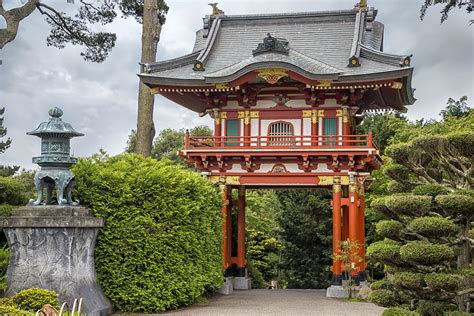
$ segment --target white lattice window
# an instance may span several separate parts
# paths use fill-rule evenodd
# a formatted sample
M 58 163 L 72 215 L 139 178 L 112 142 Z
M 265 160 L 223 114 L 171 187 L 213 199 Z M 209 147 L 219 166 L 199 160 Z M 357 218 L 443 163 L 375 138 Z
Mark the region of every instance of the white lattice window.
M 271 123 L 268 130 L 268 145 L 273 146 L 288 146 L 294 144 L 294 138 L 293 140 L 294 132 L 293 125 L 290 123 L 282 121 L 278 121 L 280 122 Z

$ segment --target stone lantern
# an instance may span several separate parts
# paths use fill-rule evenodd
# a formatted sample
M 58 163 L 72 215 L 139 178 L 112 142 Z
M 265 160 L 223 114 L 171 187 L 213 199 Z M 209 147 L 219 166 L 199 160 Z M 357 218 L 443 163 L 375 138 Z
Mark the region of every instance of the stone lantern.
M 32 161 L 42 167 L 35 175 L 34 180 L 38 195 L 37 200 L 30 200 L 29 205 L 51 204 L 53 186 L 56 186 L 56 194 L 58 205 L 77 205 L 78 202 L 72 202 L 72 188 L 75 182 L 75 175 L 69 168 L 78 161 L 76 158 L 70 156 L 70 138 L 85 135 L 74 130 L 70 124 L 62 121 L 61 117 L 64 113 L 60 108 L 55 107 L 49 110 L 50 120 L 42 123 L 33 131 L 26 134 L 30 135 L 34 135 L 41 138 L 41 156 L 37 157 L 33 157 Z M 42 195 L 44 187 L 46 190 L 46 198 L 44 202 L 42 200 Z
M 56 291 L 59 295 L 59 300 L 68 304 L 70 310 L 76 299 L 83 298 L 82 311 L 87 316 L 102 316 L 111 314 L 112 306 L 105 296 L 96 279 L 94 256 L 95 243 L 100 228 L 105 226 L 104 219 L 95 217 L 89 209 L 72 201 L 71 194 L 75 176 L 69 168 L 78 160 L 70 156 L 70 139 L 77 136 L 84 136 L 61 119 L 63 111 L 56 107 L 49 111 L 50 120 L 40 124 L 37 129 L 26 134 L 41 137 L 41 156 L 33 158 L 33 162 L 38 164 L 41 168 L 35 175 L 35 183 L 38 194 L 37 200 L 30 200 L 29 205 L 12 210 L 12 216 L 0 217 L 0 227 L 4 232 L 11 252 L 7 272 L 7 287 L 6 296 L 11 296 L 22 290 L 30 288 L 42 288 Z M 52 205 L 52 191 L 55 185 L 58 204 Z M 46 188 L 46 200 L 42 200 L 42 189 Z

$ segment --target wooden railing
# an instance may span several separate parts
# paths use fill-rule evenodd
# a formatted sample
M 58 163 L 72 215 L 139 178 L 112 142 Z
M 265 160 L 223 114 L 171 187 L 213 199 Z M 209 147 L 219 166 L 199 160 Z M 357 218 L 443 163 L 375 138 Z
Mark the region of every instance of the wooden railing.
M 220 149 L 224 150 L 241 149 L 293 149 L 312 148 L 316 149 L 321 148 L 334 148 L 343 149 L 366 148 L 377 149 L 372 137 L 372 133 L 362 135 L 329 135 L 307 136 L 191 136 L 187 133 L 185 137 L 185 150 L 215 150 Z

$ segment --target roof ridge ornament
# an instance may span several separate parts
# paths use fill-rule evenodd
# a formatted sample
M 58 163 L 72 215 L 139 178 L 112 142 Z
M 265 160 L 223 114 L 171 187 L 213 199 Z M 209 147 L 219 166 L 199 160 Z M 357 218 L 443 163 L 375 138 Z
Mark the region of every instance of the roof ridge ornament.
M 367 9 L 368 7 L 368 5 L 367 0 L 361 0 L 353 6 L 355 7 L 353 8 L 362 10 L 364 9 Z
M 252 51 L 254 57 L 255 56 L 264 53 L 271 52 L 280 53 L 285 55 L 289 55 L 288 41 L 286 39 L 280 38 L 272 37 L 270 33 L 267 33 L 267 37 L 264 38 L 262 43 L 259 43 L 256 49 Z
M 208 5 L 212 7 L 212 14 L 210 15 L 215 16 L 223 16 L 225 15 L 224 11 L 220 9 L 217 7 L 218 3 L 217 2 L 215 3 L 209 3 Z

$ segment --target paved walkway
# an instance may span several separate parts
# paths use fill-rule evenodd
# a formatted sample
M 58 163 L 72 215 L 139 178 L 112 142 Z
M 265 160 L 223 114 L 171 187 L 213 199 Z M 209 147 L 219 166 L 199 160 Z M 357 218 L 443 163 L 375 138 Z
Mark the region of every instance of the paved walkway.
M 370 303 L 354 302 L 349 302 L 325 297 L 325 290 L 257 290 L 236 291 L 231 295 L 226 296 L 217 294 L 210 298 L 208 305 L 195 305 L 175 311 L 168 312 L 163 315 L 183 315 L 230 316 L 277 315 L 293 315 L 298 316 L 302 315 L 333 316 L 372 316 L 381 315 L 383 308 Z

